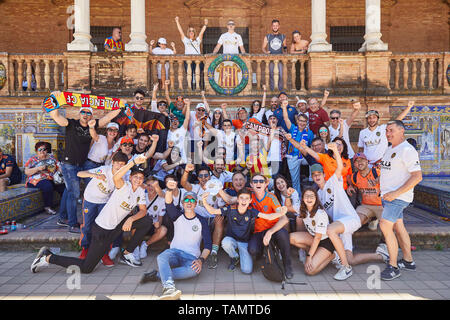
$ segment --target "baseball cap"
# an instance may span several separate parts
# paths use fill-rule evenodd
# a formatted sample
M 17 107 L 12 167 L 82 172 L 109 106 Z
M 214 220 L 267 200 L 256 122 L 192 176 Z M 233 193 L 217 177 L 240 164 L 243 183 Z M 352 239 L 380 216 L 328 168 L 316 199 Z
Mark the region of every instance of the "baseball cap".
M 245 107 L 242 107 L 238 108 L 237 114 L 238 113 L 242 110 L 243 110 L 247 112 L 246 108 Z
M 163 44 L 167 44 L 167 42 L 165 38 L 162 37 L 158 39 L 158 43 Z
M 205 105 L 202 103 L 198 103 L 196 107 L 196 109 L 198 109 L 202 108 L 206 110 Z
M 366 118 L 371 115 L 376 115 L 379 119 L 379 114 L 377 110 L 370 110 L 366 112 L 365 116 Z
M 145 169 L 142 167 L 138 165 L 136 165 L 131 168 L 130 176 L 135 175 L 133 174 L 141 173 L 145 175 L 144 172 Z
M 79 112 L 83 111 L 83 110 L 85 111 L 89 111 L 92 115 L 93 113 L 93 109 L 90 107 L 80 107 L 80 108 Z
M 300 104 L 301 103 L 307 104 L 307 101 L 303 99 L 299 99 L 301 100 L 298 100 L 296 105 Z
M 311 173 L 316 171 L 320 172 L 324 172 L 323 169 L 322 165 L 320 164 L 316 164 L 318 163 L 314 164 L 310 167 L 310 169 Z
M 121 140 L 120 145 L 121 143 L 121 145 L 125 143 L 129 143 L 134 145 L 134 143 L 133 139 L 132 139 L 128 137 L 123 137 Z
M 108 129 L 113 128 L 119 130 L 119 126 L 118 124 L 114 122 L 110 122 L 107 126 L 106 128 Z
M 188 196 L 190 196 L 195 199 L 196 202 L 197 200 L 197 194 L 193 192 L 186 192 L 183 198 L 183 202 Z
M 354 162 L 355 161 L 359 158 L 362 158 L 368 160 L 365 154 L 363 153 L 356 153 L 353 158 Z

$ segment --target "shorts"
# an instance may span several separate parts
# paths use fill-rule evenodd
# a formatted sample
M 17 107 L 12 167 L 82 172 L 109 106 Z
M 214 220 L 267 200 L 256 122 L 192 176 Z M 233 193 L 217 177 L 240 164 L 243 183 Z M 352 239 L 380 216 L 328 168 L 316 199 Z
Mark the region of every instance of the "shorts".
M 351 216 L 345 216 L 336 220 L 337 221 L 341 222 L 344 226 L 345 230 L 344 233 L 349 233 L 351 234 L 358 230 L 361 226 L 361 222 L 358 216 L 355 217 Z
M 383 211 L 383 207 L 381 206 L 376 205 L 372 205 L 360 204 L 356 209 L 357 213 L 362 214 L 368 218 L 370 221 L 370 219 L 375 217 L 378 219 L 380 219 Z
M 405 208 L 409 205 L 409 203 L 405 201 L 397 199 L 394 200 L 390 202 L 385 200 L 382 200 L 383 211 L 381 217 L 384 219 L 394 223 L 399 219 L 403 219 L 403 212 Z
M 320 241 L 318 247 L 322 247 L 326 249 L 330 252 L 333 253 L 335 250 L 335 248 L 333 244 L 329 238 L 327 238 Z
M 344 247 L 345 250 L 348 251 L 353 251 L 352 238 L 352 233 L 342 233 L 344 234 L 340 234 L 340 239 L 342 240 Z

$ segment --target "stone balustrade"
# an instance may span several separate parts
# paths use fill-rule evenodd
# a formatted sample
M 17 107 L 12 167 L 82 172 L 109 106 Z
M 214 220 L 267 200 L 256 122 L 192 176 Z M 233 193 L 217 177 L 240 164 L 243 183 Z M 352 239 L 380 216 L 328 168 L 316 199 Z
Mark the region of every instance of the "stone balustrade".
M 408 53 L 406 54 L 394 54 L 390 57 L 389 74 L 389 85 L 392 93 L 421 93 L 426 94 L 442 92 L 444 85 L 444 77 L 447 66 L 444 62 L 445 57 L 443 53 Z

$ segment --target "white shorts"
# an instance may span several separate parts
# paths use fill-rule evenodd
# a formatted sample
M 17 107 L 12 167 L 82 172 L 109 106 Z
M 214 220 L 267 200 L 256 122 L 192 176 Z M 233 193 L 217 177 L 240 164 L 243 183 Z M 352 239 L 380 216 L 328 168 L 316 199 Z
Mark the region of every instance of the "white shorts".
M 353 250 L 352 239 L 352 234 L 356 231 L 361 227 L 361 222 L 359 218 L 360 217 L 346 216 L 337 220 L 343 224 L 345 229 L 344 233 L 340 235 L 341 240 L 343 241 L 345 251 L 346 250 L 351 251 Z
M 342 233 L 344 234 L 340 234 L 340 239 L 342 240 L 344 247 L 344 249 L 352 252 L 353 251 L 352 238 L 352 233 Z

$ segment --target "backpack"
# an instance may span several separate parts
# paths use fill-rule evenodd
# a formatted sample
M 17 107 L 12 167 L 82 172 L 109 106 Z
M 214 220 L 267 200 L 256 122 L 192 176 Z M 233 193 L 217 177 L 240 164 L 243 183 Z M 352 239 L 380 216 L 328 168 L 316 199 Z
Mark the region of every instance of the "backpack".
M 266 279 L 276 282 L 281 282 L 281 289 L 285 290 L 285 284 L 288 283 L 288 284 L 307 285 L 303 282 L 290 282 L 286 281 L 286 277 L 284 267 L 280 250 L 271 240 L 268 246 L 264 246 L 264 259 L 263 263 L 261 267 L 261 271 Z

